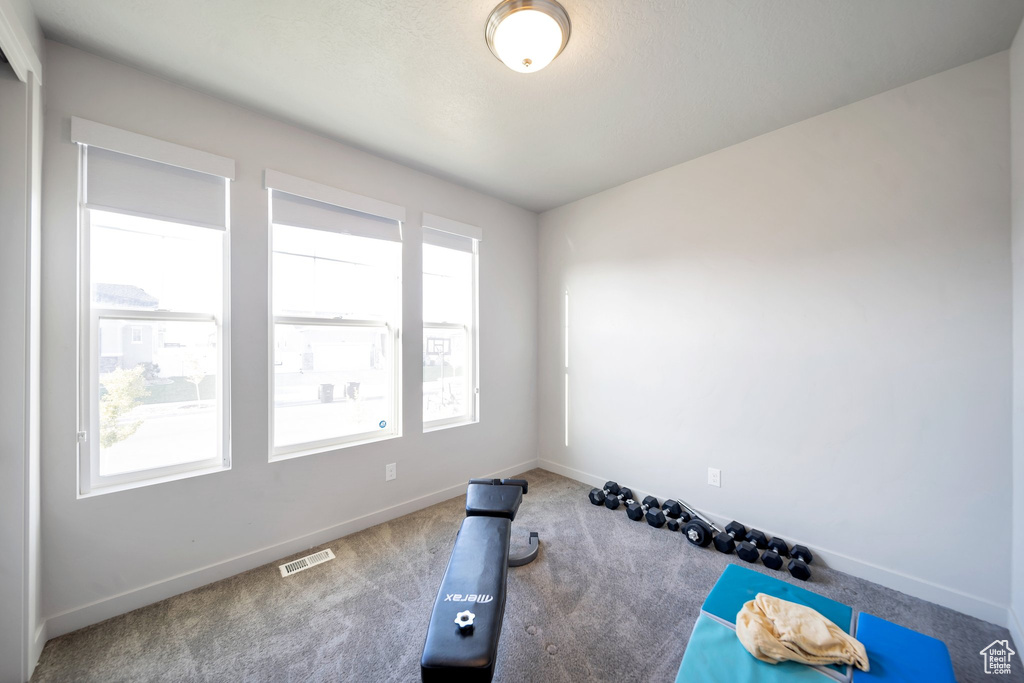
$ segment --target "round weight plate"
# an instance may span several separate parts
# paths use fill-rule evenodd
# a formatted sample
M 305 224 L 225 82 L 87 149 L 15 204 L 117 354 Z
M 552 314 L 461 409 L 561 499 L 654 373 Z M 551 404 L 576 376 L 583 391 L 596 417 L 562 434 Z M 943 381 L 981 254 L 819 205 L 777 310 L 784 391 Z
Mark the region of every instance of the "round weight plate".
M 700 547 L 705 547 L 712 541 L 712 533 L 710 528 L 707 524 L 700 520 L 695 519 L 686 524 L 683 530 L 684 535 L 689 542 Z

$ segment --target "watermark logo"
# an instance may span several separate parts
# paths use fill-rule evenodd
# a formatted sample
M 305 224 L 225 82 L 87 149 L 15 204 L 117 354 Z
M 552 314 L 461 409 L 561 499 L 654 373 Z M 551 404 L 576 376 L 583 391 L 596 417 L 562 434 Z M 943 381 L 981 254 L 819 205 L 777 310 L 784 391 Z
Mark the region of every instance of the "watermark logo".
M 379 426 L 382 430 L 383 429 L 386 427 L 387 423 L 384 419 L 379 422 Z
M 994 675 L 1011 674 L 1011 659 L 1016 653 L 1010 648 L 1007 640 L 998 640 L 993 642 L 980 651 L 980 655 L 984 658 L 984 673 Z

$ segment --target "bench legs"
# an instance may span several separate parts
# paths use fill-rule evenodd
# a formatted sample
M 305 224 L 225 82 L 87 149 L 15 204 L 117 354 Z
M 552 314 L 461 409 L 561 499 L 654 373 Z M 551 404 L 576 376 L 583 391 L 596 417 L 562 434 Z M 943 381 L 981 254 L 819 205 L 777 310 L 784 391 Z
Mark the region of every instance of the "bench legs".
M 528 548 L 524 551 L 514 554 L 510 552 L 508 560 L 508 566 L 513 567 L 519 567 L 530 563 L 538 556 L 539 548 L 539 536 L 538 532 L 530 532 L 529 543 Z

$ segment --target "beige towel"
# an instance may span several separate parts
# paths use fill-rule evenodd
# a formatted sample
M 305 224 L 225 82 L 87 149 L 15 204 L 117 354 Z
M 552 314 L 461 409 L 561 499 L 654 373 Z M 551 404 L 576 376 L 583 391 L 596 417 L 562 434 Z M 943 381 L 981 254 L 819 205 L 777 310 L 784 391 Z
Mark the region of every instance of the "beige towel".
M 746 602 L 736 617 L 736 633 L 744 647 L 757 659 L 773 664 L 788 660 L 810 665 L 846 664 L 854 665 L 864 671 L 869 671 L 869 663 L 864 646 L 816 611 L 808 607 L 760 593 L 753 600 Z

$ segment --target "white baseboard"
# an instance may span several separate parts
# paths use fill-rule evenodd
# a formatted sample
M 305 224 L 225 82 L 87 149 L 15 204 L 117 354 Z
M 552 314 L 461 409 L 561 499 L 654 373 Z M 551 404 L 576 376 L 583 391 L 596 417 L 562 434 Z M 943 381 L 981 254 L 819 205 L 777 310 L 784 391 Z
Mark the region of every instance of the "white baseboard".
M 44 621 L 38 625 L 29 647 L 29 670 L 31 674 L 37 663 L 48 638 L 47 623 Z
M 814 547 L 815 564 L 820 564 L 879 584 L 906 594 L 932 602 L 997 625 L 1009 628 L 1007 607 L 978 596 L 866 562 L 816 544 L 808 544 Z M 601 487 L 607 479 L 541 458 L 538 463 L 541 468 L 592 486 Z M 728 519 L 710 511 L 701 511 L 714 521 L 724 525 Z M 643 493 L 662 498 L 660 493 L 643 489 Z M 764 529 L 767 534 L 774 536 L 772 530 Z
M 464 480 L 448 487 L 393 506 L 264 548 L 165 579 L 49 617 L 40 629 L 45 644 L 46 637 L 56 637 L 202 586 L 220 580 L 399 517 L 464 494 L 466 484 Z M 537 460 L 531 460 L 483 476 L 487 478 L 501 478 L 519 474 L 539 466 Z
M 1007 627 L 1010 633 L 1014 643 L 1014 650 L 1020 653 L 1023 646 L 1024 648 L 1024 630 L 1018 614 L 1012 607 L 1008 611 L 1007 619 L 1008 621 Z
M 589 485 L 600 488 L 607 480 L 596 476 L 546 459 L 538 459 L 539 467 L 546 470 Z

